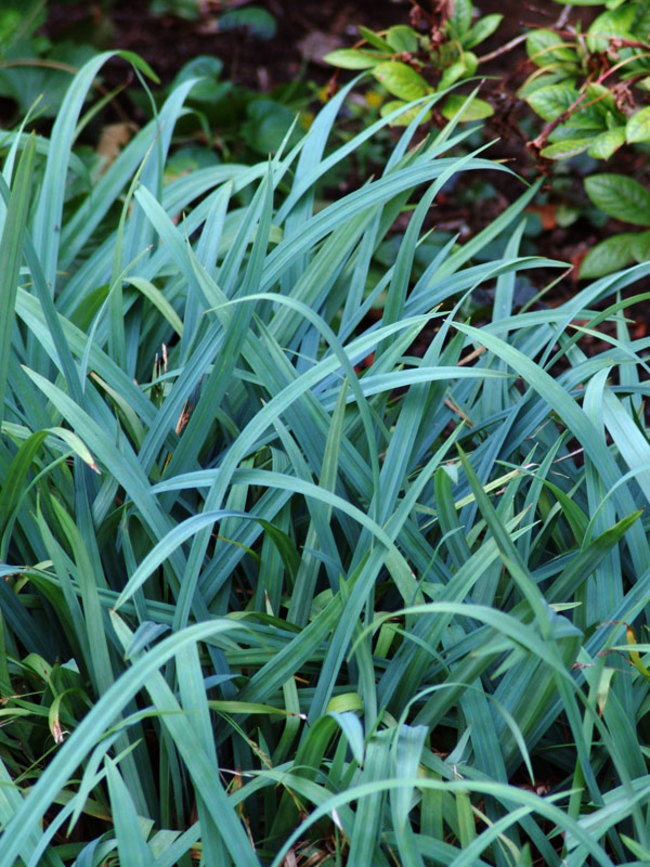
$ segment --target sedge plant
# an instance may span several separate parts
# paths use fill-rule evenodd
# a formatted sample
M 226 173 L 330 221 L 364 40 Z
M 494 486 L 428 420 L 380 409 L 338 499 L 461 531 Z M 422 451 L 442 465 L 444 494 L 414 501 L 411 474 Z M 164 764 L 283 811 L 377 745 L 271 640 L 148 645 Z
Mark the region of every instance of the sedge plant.
M 0 865 L 270 865 L 297 864 L 412 865 L 639 864 L 650 858 L 646 608 L 650 592 L 646 509 L 650 491 L 650 455 L 644 413 L 647 340 L 630 337 L 621 291 L 650 273 L 646 264 L 595 282 L 560 307 L 514 308 L 518 273 L 559 264 L 519 255 L 524 212 L 535 186 L 464 244 L 440 243 L 417 278 L 411 275 L 440 189 L 460 171 L 507 170 L 476 152 L 457 157 L 462 115 L 415 148 L 417 123 L 441 95 L 421 99 L 380 174 L 334 202 L 321 199 L 323 177 L 391 121 L 390 115 L 332 151 L 327 146 L 348 87 L 323 108 L 306 136 L 257 165 L 215 166 L 163 183 L 173 132 L 194 81 L 183 82 L 94 184 L 73 152 L 87 92 L 108 55 L 99 55 L 74 77 L 49 138 L 5 133 L 0 199 L 0 378 L 2 434 L 0 441 Z M 493 288 L 492 316 L 479 326 L 463 316 L 463 300 L 481 285 Z M 601 355 L 587 357 L 580 339 L 607 318 L 616 321 L 616 336 Z M 410 219 L 394 262 L 378 268 L 375 253 L 405 211 Z M 503 257 L 481 262 L 480 252 L 504 235 Z

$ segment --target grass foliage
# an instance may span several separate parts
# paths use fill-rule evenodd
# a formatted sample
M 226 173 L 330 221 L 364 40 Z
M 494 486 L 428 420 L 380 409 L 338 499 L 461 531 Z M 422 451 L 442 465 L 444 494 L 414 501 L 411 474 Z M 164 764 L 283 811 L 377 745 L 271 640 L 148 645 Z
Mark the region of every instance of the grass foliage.
M 260 165 L 211 167 L 163 185 L 163 172 L 173 132 L 192 82 L 184 82 L 99 179 L 91 183 L 72 151 L 87 91 L 107 56 L 102 54 L 76 75 L 49 139 L 7 133 L 0 194 L 0 414 L 0 693 L 0 865 L 260 865 L 571 865 L 641 864 L 650 861 L 648 748 L 649 675 L 643 663 L 650 572 L 645 511 L 650 493 L 650 451 L 643 416 L 647 342 L 630 337 L 618 292 L 650 273 L 650 264 L 599 280 L 561 306 L 512 313 L 518 272 L 556 264 L 517 255 L 531 190 L 464 246 L 441 245 L 416 281 L 411 276 L 424 222 L 439 190 L 459 172 L 499 168 L 477 153 L 459 157 L 453 147 L 466 137 L 457 120 L 417 148 L 411 147 L 417 119 L 405 130 L 381 176 L 327 205 L 315 196 L 324 176 L 385 125 L 385 119 L 331 153 L 325 148 L 346 90 L 326 106 L 303 141 Z M 379 270 L 374 253 L 407 206 L 411 219 L 393 265 Z M 464 316 L 466 298 L 480 285 L 495 286 L 492 318 L 477 329 Z M 615 318 L 618 337 L 597 357 L 586 357 L 578 339 L 605 318 Z M 482 263 L 480 253 L 499 238 L 507 238 L 503 258 Z M 410 354 L 420 334 L 428 335 L 423 357 Z

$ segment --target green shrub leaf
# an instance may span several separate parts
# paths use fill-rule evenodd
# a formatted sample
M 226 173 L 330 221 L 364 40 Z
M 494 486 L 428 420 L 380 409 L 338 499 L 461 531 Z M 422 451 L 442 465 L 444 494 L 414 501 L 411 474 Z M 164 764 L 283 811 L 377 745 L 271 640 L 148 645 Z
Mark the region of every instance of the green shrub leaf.
M 588 155 L 596 159 L 607 159 L 626 142 L 626 128 L 621 126 L 601 133 L 594 138 L 588 149 Z
M 648 231 L 634 234 L 634 240 L 631 247 L 634 260 L 639 263 L 650 260 L 650 230 Z
M 419 42 L 418 35 L 411 27 L 404 25 L 397 25 L 389 28 L 386 34 L 386 41 L 391 49 L 395 52 L 403 52 L 412 53 L 417 51 L 419 47 Z
M 392 54 L 393 50 L 394 50 L 389 42 L 370 29 L 362 25 L 359 26 L 359 31 L 361 35 L 369 44 L 384 54 Z
M 600 277 L 621 269 L 635 261 L 634 251 L 637 233 L 620 233 L 599 243 L 588 252 L 580 265 L 579 276 L 583 279 Z
M 650 192 L 637 181 L 631 178 L 617 174 L 598 174 L 585 179 L 585 189 L 589 197 L 594 204 L 611 217 L 636 225 L 650 226 Z
M 461 120 L 465 122 L 480 120 L 494 115 L 494 110 L 490 104 L 484 100 L 474 97 L 469 97 L 456 94 L 452 94 L 446 99 L 444 104 L 441 109 L 442 115 L 448 119 L 452 119 L 463 109 Z
M 400 99 L 408 102 L 424 96 L 433 91 L 422 76 L 409 66 L 399 61 L 389 61 L 380 64 L 374 68 L 372 74 L 390 93 Z
M 251 35 L 262 40 L 271 40 L 277 32 L 277 23 L 275 17 L 267 10 L 261 7 L 253 6 L 248 6 L 244 8 L 232 9 L 223 13 L 218 20 L 219 30 L 225 31 L 235 29 L 244 29 Z
M 284 137 L 295 120 L 295 115 L 288 107 L 278 104 L 275 100 L 258 99 L 251 102 L 247 107 L 247 120 L 242 124 L 241 134 L 250 146 L 259 154 L 266 155 L 277 151 Z M 295 132 L 292 143 L 296 141 L 299 133 Z
M 464 47 L 469 49 L 473 48 L 491 36 L 498 28 L 504 16 L 498 13 L 493 13 L 481 17 L 471 28 L 463 39 L 462 43 Z
M 473 8 L 472 0 L 454 0 L 453 5 L 452 12 L 448 21 L 455 35 L 461 38 L 468 33 L 471 27 Z
M 563 63 L 578 64 L 579 59 L 575 50 L 563 42 L 561 38 L 553 30 L 543 29 L 531 31 L 526 40 L 526 49 L 528 57 L 538 66 L 543 67 L 555 63 Z
M 552 144 L 542 149 L 541 156 L 547 159 L 568 159 L 584 152 L 590 145 L 593 139 L 589 138 L 582 138 L 580 139 L 566 139 Z
M 608 51 L 609 39 L 600 37 L 620 38 L 634 40 L 634 35 L 630 30 L 633 24 L 636 14 L 635 4 L 627 4 L 617 9 L 605 12 L 600 15 L 593 21 L 588 30 L 587 47 L 590 52 L 596 53 Z
M 472 74 L 473 70 L 470 71 L 467 66 L 464 57 L 462 61 L 455 62 L 446 67 L 438 84 L 439 91 L 445 90 L 450 87 L 459 80 Z M 473 54 L 472 56 L 476 62 L 476 58 Z M 474 69 L 477 64 L 474 62 Z
M 348 69 L 368 69 L 373 67 L 385 60 L 386 55 L 384 53 L 367 49 L 339 49 L 325 55 L 323 59 L 327 62 L 338 67 Z
M 526 97 L 526 101 L 535 112 L 546 121 L 552 121 L 561 115 L 575 103 L 579 97 L 579 93 L 572 84 L 565 82 L 559 84 L 547 85 L 537 89 Z
M 404 107 L 405 111 L 399 116 L 391 121 L 391 126 L 397 127 L 404 126 L 408 126 L 415 118 L 421 110 L 421 106 L 417 106 L 413 108 L 406 108 L 411 103 L 400 100 L 391 100 L 381 105 L 380 114 L 382 117 L 386 117 L 400 107 Z M 426 112 L 422 119 L 423 123 L 430 119 L 432 113 Z
M 626 133 L 627 141 L 631 143 L 637 142 L 641 142 L 650 140 L 650 106 L 640 110 L 630 117 L 626 126 Z

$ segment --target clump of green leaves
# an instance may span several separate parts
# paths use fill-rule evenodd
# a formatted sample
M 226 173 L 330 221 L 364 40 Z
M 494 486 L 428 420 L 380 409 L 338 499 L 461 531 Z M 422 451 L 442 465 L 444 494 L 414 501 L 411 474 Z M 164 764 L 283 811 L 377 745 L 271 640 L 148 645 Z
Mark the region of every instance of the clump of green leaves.
M 223 75 L 223 61 L 212 55 L 200 55 L 187 62 L 179 71 L 170 86 L 155 95 L 160 104 L 166 95 L 185 82 L 193 82 L 187 100 L 188 106 L 192 108 L 192 114 L 179 126 L 182 132 L 194 139 L 198 127 L 205 139 L 214 144 L 222 158 L 250 162 L 276 151 L 289 131 L 296 125 L 298 112 L 306 106 L 313 95 L 313 89 L 301 82 L 281 85 L 264 94 L 236 83 Z M 142 109 L 146 111 L 146 97 L 132 93 L 132 98 L 138 101 Z M 295 143 L 300 136 L 300 119 L 297 129 L 291 133 L 291 144 Z
M 277 30 L 277 23 L 273 14 L 266 9 L 256 5 L 248 5 L 248 0 L 234 0 L 225 0 L 219 4 L 220 13 L 218 19 L 218 27 L 220 31 L 239 30 L 256 39 L 265 40 L 272 39 Z M 171 15 L 189 20 L 195 20 L 199 18 L 201 10 L 200 0 L 151 0 L 149 8 L 152 14 L 156 16 Z
M 604 4 L 607 8 L 594 19 L 584 34 L 577 29 L 570 33 L 541 29 L 531 32 L 526 39 L 527 54 L 537 68 L 522 87 L 520 94 L 537 115 L 548 123 L 532 143 L 542 157 L 552 160 L 569 159 L 583 153 L 597 160 L 608 160 L 621 146 L 642 144 L 650 141 L 650 108 L 647 104 L 650 87 L 650 3 L 644 0 L 611 0 Z M 592 202 L 611 217 L 636 225 L 650 226 L 650 193 L 636 180 L 608 172 L 595 175 L 586 181 L 585 189 Z M 580 269 L 581 277 L 593 277 L 608 273 L 633 262 L 645 261 L 650 253 L 650 233 L 620 233 L 602 242 L 589 252 Z
M 612 173 L 599 173 L 586 178 L 584 182 L 585 191 L 594 205 L 611 217 L 637 226 L 650 227 L 650 192 L 640 183 L 634 179 L 623 175 Z M 643 262 L 650 259 L 650 228 L 640 232 L 620 232 L 600 242 L 587 253 L 581 265 L 580 277 L 597 277 L 622 268 L 634 262 Z
M 92 46 L 67 42 L 52 44 L 47 38 L 37 35 L 37 29 L 47 20 L 46 0 L 8 0 L 0 5 L 0 96 L 14 101 L 20 114 L 24 115 L 39 101 L 38 112 L 52 118 L 57 112 L 76 66 L 83 65 L 95 52 Z
M 649 647 L 625 642 L 625 623 L 644 635 L 650 586 L 647 552 L 650 453 L 642 408 L 645 362 L 627 332 L 619 290 L 650 273 L 650 264 L 593 284 L 559 307 L 517 312 L 516 283 L 520 271 L 559 264 L 518 254 L 532 188 L 463 246 L 426 230 L 426 219 L 443 186 L 458 172 L 508 171 L 475 153 L 456 158 L 454 148 L 472 135 L 454 120 L 415 147 L 416 122 L 403 131 L 381 173 L 337 201 L 316 200 L 321 179 L 389 124 L 386 118 L 328 150 L 350 84 L 319 112 L 308 135 L 255 165 L 211 165 L 169 181 L 164 169 L 193 81 L 182 80 L 94 184 L 68 199 L 76 175 L 87 174 L 73 151 L 88 91 L 109 55 L 100 55 L 74 76 L 49 138 L 10 133 L 0 179 L 0 619 L 0 866 L 122 864 L 276 866 L 288 863 L 527 865 L 533 846 L 548 865 L 634 863 L 649 859 L 650 786 L 644 731 L 650 716 Z M 609 317 L 616 321 L 617 339 L 602 357 L 585 358 L 577 339 Z M 462 313 L 462 300 L 479 286 L 494 293 L 493 313 L 476 329 Z M 394 256 L 384 246 L 405 212 L 410 219 Z M 504 254 L 490 262 L 484 252 L 503 235 Z M 609 664 L 622 646 L 626 668 Z M 422 334 L 426 339 L 422 357 L 412 348 Z
M 611 8 L 596 17 L 584 35 L 577 29 L 567 36 L 547 29 L 535 30 L 528 35 L 526 42 L 527 55 L 537 68 L 519 92 L 532 109 L 549 124 L 535 142 L 541 149 L 541 155 L 550 159 L 566 158 L 584 152 L 597 159 L 608 159 L 621 145 L 650 141 L 650 108 L 646 104 L 650 81 L 650 4 L 645 0 L 621 0 L 604 4 Z
M 364 41 L 359 47 L 333 51 L 324 58 L 335 66 L 348 69 L 367 69 L 394 99 L 384 102 L 380 113 L 385 116 L 421 97 L 446 90 L 457 83 L 474 75 L 478 66 L 478 59 L 473 49 L 495 32 L 503 16 L 499 14 L 483 16 L 474 21 L 477 10 L 470 0 L 457 0 L 452 4 L 445 4 L 439 13 L 428 14 L 417 5 L 422 20 L 428 22 L 426 33 L 407 25 L 396 25 L 383 32 L 374 32 L 364 27 L 359 28 Z M 493 115 L 493 109 L 487 101 L 475 98 L 464 111 L 463 120 L 477 120 Z M 450 94 L 439 106 L 443 118 L 453 118 L 467 100 L 457 94 Z M 413 111 L 404 113 L 392 122 L 396 125 L 408 125 L 414 116 Z
M 647 104 L 650 87 L 650 0 L 590 0 L 577 5 L 603 8 L 583 32 L 580 21 L 570 27 L 562 15 L 554 28 L 534 28 L 524 40 L 528 59 L 535 68 L 517 94 L 546 124 L 528 144 L 533 153 L 553 162 L 582 156 L 607 161 L 623 146 L 644 147 L 650 140 L 650 108 Z M 333 52 L 327 57 L 334 65 L 351 69 L 366 69 L 396 99 L 384 101 L 380 109 L 383 117 L 406 105 L 407 101 L 443 91 L 474 75 L 480 61 L 473 48 L 497 30 L 500 15 L 479 16 L 469 0 L 454 0 L 430 15 L 416 5 L 418 21 L 427 20 L 426 34 L 413 26 L 399 25 L 377 33 L 361 28 L 363 43 L 354 48 Z M 647 227 L 650 195 L 642 183 L 614 172 L 594 174 L 584 186 L 588 199 L 605 214 L 633 225 Z M 621 232 L 595 246 L 583 260 L 578 274 L 586 278 L 604 275 L 632 263 L 645 261 L 650 253 L 650 233 Z M 463 120 L 493 115 L 491 103 L 475 98 L 464 110 Z M 450 94 L 436 107 L 445 118 L 453 117 L 465 101 L 459 94 Z M 521 43 L 521 36 L 489 55 L 505 54 Z M 413 120 L 416 110 L 410 110 L 391 122 L 405 125 Z M 559 190 L 559 182 L 551 176 L 551 188 Z M 522 139 L 531 135 L 522 123 Z M 615 185 L 619 194 L 612 199 L 611 190 Z

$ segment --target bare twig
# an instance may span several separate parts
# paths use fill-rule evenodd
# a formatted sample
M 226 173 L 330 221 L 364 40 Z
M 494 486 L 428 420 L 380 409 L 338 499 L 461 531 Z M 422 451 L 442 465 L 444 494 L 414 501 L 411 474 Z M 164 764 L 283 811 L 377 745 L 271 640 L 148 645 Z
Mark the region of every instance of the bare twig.
M 484 63 L 512 50 L 527 39 L 528 34 L 520 34 L 520 35 L 511 40 L 507 43 L 499 48 L 489 53 L 478 58 L 478 63 Z

